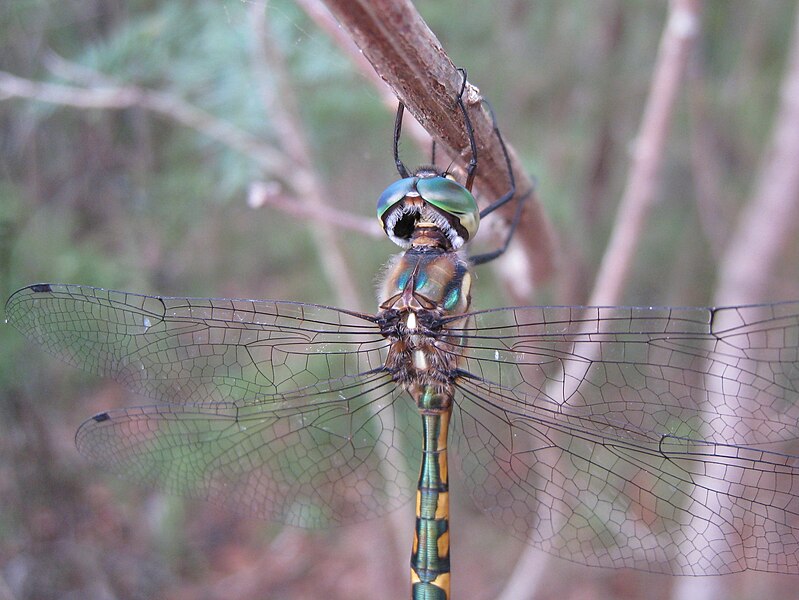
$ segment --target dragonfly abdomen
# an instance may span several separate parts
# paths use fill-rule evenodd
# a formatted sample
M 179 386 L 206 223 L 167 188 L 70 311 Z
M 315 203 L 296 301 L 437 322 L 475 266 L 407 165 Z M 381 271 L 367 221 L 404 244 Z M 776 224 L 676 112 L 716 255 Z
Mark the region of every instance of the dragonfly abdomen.
M 449 499 L 447 445 L 448 426 L 451 413 L 451 396 L 440 394 L 428 386 L 422 389 L 416 399 L 423 423 L 423 448 L 422 461 L 417 489 L 416 514 L 416 524 L 411 561 L 412 595 L 414 600 L 442 599 L 449 599 L 450 560 L 449 519 Z

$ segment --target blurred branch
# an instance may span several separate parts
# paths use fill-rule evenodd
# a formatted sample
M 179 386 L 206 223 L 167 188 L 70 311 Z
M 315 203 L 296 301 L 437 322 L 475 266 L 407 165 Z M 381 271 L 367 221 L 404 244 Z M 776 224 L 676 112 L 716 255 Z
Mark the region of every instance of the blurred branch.
M 102 73 L 65 59 L 50 51 L 45 60 L 45 65 L 54 75 L 79 83 L 84 87 L 33 81 L 0 71 L 0 99 L 23 98 L 82 109 L 120 110 L 136 107 L 151 111 L 197 131 L 254 160 L 267 174 L 278 179 L 284 173 L 292 173 L 292 180 L 283 182 L 292 188 L 295 196 L 303 198 L 308 185 L 300 185 L 303 189 L 296 189 L 297 182 L 305 178 L 300 172 L 298 180 L 293 177 L 297 172 L 297 164 L 290 164 L 297 154 L 296 149 L 288 156 L 241 129 L 202 110 L 171 94 L 149 90 L 141 87 L 121 84 Z M 266 202 L 284 212 L 327 221 L 371 237 L 379 237 L 380 233 L 378 226 L 367 226 L 363 217 L 329 209 L 318 213 L 304 201 L 295 203 L 283 202 L 270 195 L 258 197 L 262 189 L 256 186 L 250 193 L 250 202 Z M 289 134 L 280 138 L 294 144 Z M 281 124 L 286 119 L 277 119 Z
M 770 141 L 763 154 L 762 161 L 750 200 L 740 214 L 737 227 L 729 241 L 721 263 L 715 298 L 716 304 L 761 302 L 768 296 L 770 284 L 779 260 L 793 241 L 799 219 L 799 89 L 799 11 L 796 12 L 792 41 L 781 88 L 780 104 L 775 117 Z
M 731 225 L 731 203 L 725 201 L 723 185 L 724 175 L 719 154 L 717 129 L 710 110 L 704 68 L 704 59 L 698 47 L 688 67 L 687 74 L 688 107 L 691 121 L 690 132 L 691 169 L 693 176 L 699 222 L 713 256 L 718 260 L 722 255 Z
M 117 87 L 121 83 L 108 75 L 79 63 L 74 62 L 64 58 L 52 50 L 49 50 L 44 54 L 43 63 L 50 73 L 73 83 L 78 83 L 85 86 L 94 86 Z
M 335 223 L 337 229 L 349 230 L 374 239 L 383 239 L 385 235 L 374 218 L 369 218 L 338 210 L 325 205 L 313 206 L 292 196 L 284 194 L 280 185 L 275 182 L 256 181 L 250 184 L 248 195 L 248 203 L 250 207 L 257 208 L 266 205 L 306 221 L 319 221 L 327 223 Z
M 764 301 L 780 258 L 792 240 L 799 218 L 799 170 L 796 165 L 799 154 L 799 12 L 796 12 L 793 36 L 781 89 L 781 102 L 774 120 L 771 138 L 763 154 L 762 162 L 751 198 L 740 214 L 737 227 L 728 241 L 726 250 L 721 259 L 714 300 L 716 306 L 733 303 L 748 304 Z M 675 586 L 672 596 L 675 600 L 711 600 L 728 597 L 728 591 L 717 578 L 682 578 Z M 703 497 L 704 502 L 713 504 L 711 510 L 718 514 L 728 508 L 715 495 L 711 498 Z M 708 401 L 723 396 L 712 381 L 708 385 Z M 755 410 L 752 399 L 741 398 L 740 403 L 751 405 L 745 410 Z M 703 429 L 711 428 L 711 424 L 705 423 Z M 700 477 L 697 485 L 704 486 Z
M 387 83 L 416 119 L 451 156 L 459 157 L 462 165 L 467 162 L 471 153 L 461 117 L 454 103 L 462 83 L 462 77 L 437 40 L 409 0 L 324 0 L 327 5 L 361 50 L 379 76 Z M 508 190 L 507 170 L 500 146 L 493 132 L 492 120 L 481 101 L 479 90 L 468 84 L 464 99 L 474 128 L 479 150 L 479 164 L 476 185 L 483 198 L 498 198 Z M 516 235 L 524 246 L 533 268 L 518 264 L 514 270 L 514 278 L 523 278 L 531 272 L 535 282 L 544 282 L 552 274 L 555 243 L 555 233 L 533 193 L 526 202 L 522 223 Z M 524 195 L 533 190 L 533 183 L 509 146 L 518 195 Z M 510 205 L 499 211 L 506 222 L 510 222 L 515 207 Z
M 134 107 L 144 108 L 195 130 L 253 159 L 266 171 L 273 174 L 286 172 L 286 162 L 280 154 L 254 136 L 171 94 L 146 89 L 141 87 L 128 85 L 97 87 L 81 87 L 33 81 L 0 70 L 0 100 L 12 98 L 25 98 L 59 105 L 85 109 L 107 109 L 116 110 Z
M 590 301 L 590 305 L 612 305 L 618 303 L 623 283 L 627 279 L 648 211 L 652 203 L 667 132 L 688 51 L 699 30 L 698 0 L 672 0 L 666 24 L 661 37 L 659 50 L 626 189 L 620 205 L 613 233 L 596 279 L 595 288 Z M 498 599 L 509 600 L 534 596 L 551 556 L 531 545 L 520 556 Z M 574 355 L 582 357 L 585 362 L 565 369 L 562 376 L 553 378 L 553 383 L 570 381 L 581 382 L 586 374 L 582 370 L 595 359 L 596 348 L 575 344 L 571 350 Z M 553 521 L 550 525 L 555 531 L 565 525 L 565 521 L 557 522 Z M 557 392 L 545 390 L 543 395 L 556 398 Z M 570 396 L 563 390 L 559 390 L 566 397 Z
M 266 29 L 265 8 L 252 4 L 250 9 L 258 53 L 264 59 L 254 61 L 254 70 L 261 83 L 263 93 L 268 94 L 265 99 L 282 144 L 297 163 L 292 171 L 292 177 L 297 179 L 296 189 L 305 206 L 313 213 L 323 214 L 329 210 L 325 203 L 327 195 L 312 166 L 314 162 L 299 118 L 293 108 L 299 105 L 286 73 L 284 57 Z M 338 243 L 338 221 L 323 219 L 315 220 L 313 238 L 330 286 L 340 305 L 350 308 L 357 308 L 361 306 L 358 290 L 346 259 Z M 399 541 L 404 539 L 405 523 L 401 521 L 401 514 L 396 512 L 389 519 L 390 527 L 384 532 L 385 538 L 384 550 L 393 547 L 399 553 Z M 393 429 L 388 422 L 392 415 L 381 415 L 381 421 L 386 425 L 386 432 L 379 435 L 384 436 Z M 277 84 L 272 88 L 266 85 L 269 75 Z M 392 576 L 387 572 L 383 572 L 380 577 L 386 581 Z M 381 562 L 382 571 L 386 571 L 387 565 L 393 563 Z M 391 439 L 386 439 L 382 442 L 391 448 Z M 269 66 L 268 75 L 262 68 Z M 408 481 L 404 484 L 409 487 L 412 482 Z M 386 475 L 387 480 L 392 476 Z
M 740 214 L 737 227 L 730 238 L 720 264 L 714 300 L 716 306 L 734 303 L 747 304 L 763 302 L 766 298 L 780 259 L 793 240 L 799 219 L 799 170 L 796 165 L 799 154 L 799 12 L 796 11 L 792 43 L 789 51 L 781 88 L 781 100 L 774 121 L 770 140 L 767 144 L 751 198 Z M 728 591 L 718 578 L 682 578 L 672 591 L 674 600 L 711 600 L 728 597 Z M 708 498 L 703 495 L 703 502 L 715 504 L 711 509 L 717 514 L 728 508 L 715 496 Z M 708 385 L 708 403 L 713 398 L 722 398 L 721 390 L 711 381 Z M 752 399 L 741 398 L 740 403 L 750 405 L 746 410 L 756 410 Z M 703 424 L 703 429 L 711 428 L 711 423 Z M 697 485 L 703 486 L 700 478 Z
M 650 209 L 653 205 L 668 132 L 678 91 L 682 83 L 688 53 L 699 30 L 701 0 L 672 0 L 666 25 L 662 35 L 648 97 L 634 149 L 626 185 L 618 210 L 614 228 L 597 275 L 589 305 L 610 305 L 619 304 L 624 284 L 628 278 Z
M 266 28 L 265 4 L 250 4 L 250 22 L 254 36 L 255 45 L 252 63 L 252 70 L 258 80 L 261 93 L 283 150 L 290 158 L 291 186 L 297 197 L 301 198 L 311 211 L 325 207 L 323 188 L 313 168 L 314 161 L 300 120 L 293 108 L 299 105 L 294 91 L 290 84 L 286 73 L 284 57 Z M 318 220 L 314 229 L 316 235 L 312 236 L 330 287 L 339 304 L 352 308 L 361 306 L 356 284 L 339 244 L 335 229 L 335 222 Z M 268 84 L 270 77 L 274 82 L 273 87 Z
M 16 600 L 16 597 L 11 589 L 2 573 L 0 573 L 0 600 Z

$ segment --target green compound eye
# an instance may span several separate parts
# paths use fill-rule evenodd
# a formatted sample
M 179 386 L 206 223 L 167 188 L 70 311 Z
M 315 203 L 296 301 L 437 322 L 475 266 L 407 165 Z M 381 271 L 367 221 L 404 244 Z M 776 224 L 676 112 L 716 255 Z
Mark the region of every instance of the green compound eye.
M 379 198 L 377 204 L 377 215 L 382 225 L 384 221 L 384 216 L 388 210 L 399 202 L 410 193 L 415 192 L 417 179 L 416 177 L 410 177 L 396 181 L 386 188 Z
M 476 234 L 479 223 L 479 211 L 474 197 L 466 188 L 454 181 L 434 173 L 420 171 L 414 176 L 396 181 L 383 191 L 377 203 L 377 214 L 382 227 L 391 240 L 405 248 L 410 247 L 419 222 L 424 221 L 435 224 L 449 240 L 452 248 L 457 249 L 467 242 Z
M 416 189 L 424 200 L 441 211 L 457 219 L 465 235 L 463 236 L 465 241 L 472 239 L 476 233 L 479 225 L 479 209 L 473 195 L 465 187 L 450 179 L 439 176 L 437 177 L 419 179 L 416 185 Z

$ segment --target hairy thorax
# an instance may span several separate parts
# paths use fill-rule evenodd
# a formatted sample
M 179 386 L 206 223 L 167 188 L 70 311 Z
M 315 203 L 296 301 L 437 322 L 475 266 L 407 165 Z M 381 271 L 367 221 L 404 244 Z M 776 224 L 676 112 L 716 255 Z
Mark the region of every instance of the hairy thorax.
M 457 370 L 458 354 L 446 324 L 446 318 L 465 313 L 469 309 L 471 275 L 466 262 L 455 252 L 449 252 L 436 248 L 415 247 L 396 257 L 388 264 L 380 292 L 380 310 L 378 317 L 382 332 L 392 343 L 385 365 L 397 382 L 404 386 L 418 402 L 423 395 L 430 395 L 451 397 L 450 388 Z

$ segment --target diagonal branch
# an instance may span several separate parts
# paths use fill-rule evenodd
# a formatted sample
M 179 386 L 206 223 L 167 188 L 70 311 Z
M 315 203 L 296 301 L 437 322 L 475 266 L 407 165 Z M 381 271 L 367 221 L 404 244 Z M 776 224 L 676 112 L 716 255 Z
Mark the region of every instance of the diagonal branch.
M 339 24 L 333 15 L 325 6 L 322 0 L 295 0 L 295 2 L 321 30 L 325 32 L 349 59 L 361 75 L 373 85 L 384 105 L 391 111 L 395 110 L 397 105 L 397 98 L 390 88 L 386 86 L 384 82 L 365 57 L 353 40 Z M 430 148 L 430 136 L 415 120 L 409 119 L 403 126 L 403 137 L 407 136 L 422 148 Z
M 591 299 L 591 305 L 617 305 L 624 282 L 628 279 L 630 269 L 653 199 L 674 104 L 680 85 L 687 54 L 699 30 L 698 0 L 673 0 L 661 38 L 657 61 L 655 65 L 647 101 L 638 136 L 637 147 L 609 246 L 606 250 Z M 533 596 L 546 572 L 550 555 L 545 555 L 541 549 L 530 546 L 520 557 L 499 598 L 505 600 Z M 579 348 L 576 344 L 572 351 L 587 362 L 565 366 L 562 377 L 555 377 L 553 381 L 572 381 L 578 387 L 584 378 L 586 366 L 596 359 L 595 348 Z M 557 397 L 557 393 L 546 389 L 546 396 Z M 553 527 L 565 526 L 565 520 L 560 523 L 554 523 Z M 563 396 L 567 397 L 577 392 L 576 388 Z
M 253 4 L 250 9 L 250 19 L 254 40 L 252 68 L 275 127 L 281 146 L 292 162 L 292 187 L 298 197 L 302 198 L 309 208 L 324 207 L 325 203 L 321 183 L 312 167 L 314 163 L 306 137 L 295 109 L 298 105 L 294 91 L 288 82 L 283 55 L 268 32 L 264 12 L 266 7 Z M 351 307 L 360 307 L 360 300 L 353 275 L 339 243 L 334 224 L 319 219 L 314 226 L 316 234 L 313 238 L 331 289 L 341 305 Z M 270 92 L 270 87 L 267 83 L 270 74 L 274 82 L 274 90 Z
M 283 190 L 277 195 L 258 182 L 254 182 L 249 193 L 249 203 L 255 207 L 267 203 L 283 212 L 301 216 L 310 221 L 333 222 L 339 227 L 371 237 L 382 237 L 382 232 L 372 218 L 368 220 L 358 215 L 327 209 L 318 210 L 308 205 L 305 195 L 307 178 L 296 173 L 306 173 L 308 169 L 291 163 L 298 152 L 285 153 L 255 136 L 187 102 L 176 95 L 122 83 L 105 74 L 68 60 L 52 52 L 45 59 L 46 66 L 55 75 L 81 85 L 58 84 L 29 80 L 0 70 L 0 99 L 22 98 L 81 109 L 121 110 L 133 107 L 142 108 L 194 130 L 253 160 L 272 180 L 280 180 Z M 293 203 L 284 201 L 287 193 L 297 198 Z M 292 135 L 280 137 L 294 144 Z M 282 177 L 286 173 L 294 173 L 291 178 Z
M 307 222 L 335 223 L 337 229 L 355 232 L 366 237 L 383 240 L 385 235 L 375 219 L 342 211 L 325 204 L 312 205 L 308 202 L 286 194 L 281 185 L 275 182 L 254 181 L 249 186 L 247 203 L 252 208 L 259 208 L 266 205 Z
M 738 225 L 730 239 L 721 263 L 715 303 L 760 303 L 767 297 L 779 262 L 794 244 L 799 218 L 799 169 L 797 163 L 799 156 L 799 12 L 797 12 L 793 33 L 792 45 L 789 52 L 780 94 L 780 104 L 774 119 L 771 137 L 765 150 L 750 199 L 738 218 Z
M 451 156 L 459 157 L 462 166 L 470 159 L 469 145 L 461 117 L 454 103 L 462 83 L 461 75 L 409 0 L 325 0 L 326 4 L 361 49 L 380 77 L 387 83 L 416 119 Z M 547 280 L 553 272 L 555 234 L 533 192 L 533 183 L 518 160 L 513 150 L 509 148 L 518 194 L 522 196 L 530 193 L 517 234 L 532 265 L 532 278 L 539 283 Z M 494 134 L 491 117 L 482 103 L 478 88 L 468 85 L 464 99 L 474 128 L 479 150 L 479 163 L 476 188 L 484 198 L 498 198 L 508 190 L 507 171 L 501 148 Z M 499 212 L 508 224 L 513 218 L 514 206 L 507 206 Z M 515 277 L 524 277 L 529 269 L 515 268 Z
M 699 0 L 672 0 L 666 26 L 662 34 L 650 89 L 632 157 L 629 174 L 618 210 L 613 231 L 601 263 L 589 305 L 611 305 L 620 303 L 624 284 L 628 279 L 650 210 L 654 202 L 667 138 L 678 93 L 682 85 L 688 54 L 699 31 Z

